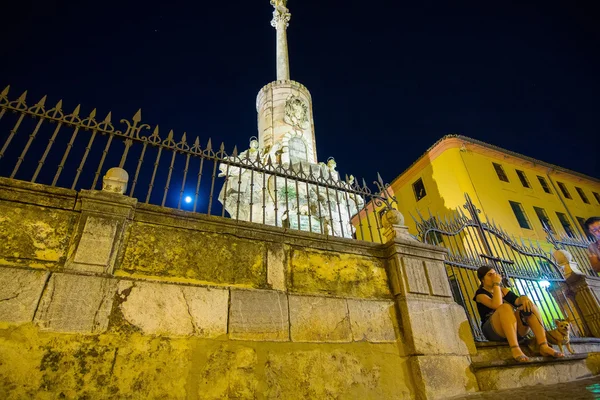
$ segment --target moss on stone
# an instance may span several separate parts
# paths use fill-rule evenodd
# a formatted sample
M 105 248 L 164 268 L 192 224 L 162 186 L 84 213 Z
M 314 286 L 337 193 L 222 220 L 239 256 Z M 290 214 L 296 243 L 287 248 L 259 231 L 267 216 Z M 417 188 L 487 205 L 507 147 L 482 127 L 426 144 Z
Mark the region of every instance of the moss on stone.
M 27 265 L 41 267 L 51 266 L 56 264 L 63 265 L 66 257 L 67 248 L 77 215 L 72 212 L 30 205 L 2 202 L 0 204 L 0 264 L 9 265 Z
M 131 226 L 127 246 L 119 270 L 137 276 L 146 275 L 160 277 L 171 277 L 200 282 L 240 285 L 259 288 L 266 287 L 265 243 L 243 239 L 230 235 L 211 233 L 137 222 Z
M 291 257 L 290 285 L 291 291 L 305 293 L 325 293 L 335 295 L 369 298 L 390 298 L 391 296 L 383 262 L 378 258 L 335 252 L 331 252 L 294 248 Z
M 112 332 L 100 335 L 79 335 L 42 332 L 30 324 L 17 327 L 0 327 L 0 399 L 104 399 L 108 398 L 129 399 L 286 399 L 331 398 L 398 399 L 411 397 L 412 391 L 405 358 L 400 357 L 396 344 L 371 344 L 367 343 L 327 344 L 256 342 L 200 339 L 195 337 L 173 338 L 146 336 L 135 333 Z

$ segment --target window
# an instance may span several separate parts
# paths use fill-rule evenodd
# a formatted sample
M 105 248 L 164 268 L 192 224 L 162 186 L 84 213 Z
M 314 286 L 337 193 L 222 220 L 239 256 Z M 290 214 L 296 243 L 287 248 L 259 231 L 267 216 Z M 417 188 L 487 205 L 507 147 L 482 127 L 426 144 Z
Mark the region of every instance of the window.
M 569 199 L 573 199 L 572 198 L 566 187 L 566 186 L 564 183 L 556 181 L 559 187 L 565 198 Z
M 543 208 L 536 207 L 534 206 L 533 208 L 541 223 L 544 228 L 548 229 L 551 233 L 555 233 L 555 231 L 547 214 Z
M 531 186 L 524 172 L 525 171 L 517 170 L 516 171 L 516 172 L 523 186 L 527 188 L 531 188 Z
M 552 193 L 545 178 L 540 176 L 537 176 L 539 182 L 544 191 L 544 192 L 552 194 L 550 193 Z
M 590 234 L 586 228 L 585 223 L 586 219 L 585 219 L 581 217 L 576 217 L 577 220 L 582 229 L 583 232 L 588 236 L 590 240 L 594 240 L 595 238 Z
M 508 178 L 501 164 L 493 163 L 494 168 L 500 180 L 505 182 L 509 182 Z
M 308 160 L 307 153 L 307 149 L 305 144 L 303 140 L 299 137 L 294 137 L 289 140 L 289 153 L 290 159 L 295 165 L 295 163 Z
M 600 194 L 596 192 L 592 192 L 593 194 L 593 195 L 598 203 L 599 205 L 600 203 Z
M 556 214 L 567 235 L 572 238 L 576 237 L 575 233 L 567 217 L 564 213 L 556 212 Z
M 426 194 L 425 188 L 423 182 L 421 178 L 420 178 L 415 182 L 413 184 L 413 189 L 415 196 L 416 200 L 418 201 L 427 195 Z
M 578 188 L 580 187 L 575 187 L 576 190 L 584 203 L 589 204 L 591 204 L 590 203 L 586 195 L 583 190 L 584 189 Z
M 509 201 L 509 202 L 514 213 L 521 228 L 530 229 L 531 229 L 531 227 L 529 221 L 521 204 L 517 202 Z

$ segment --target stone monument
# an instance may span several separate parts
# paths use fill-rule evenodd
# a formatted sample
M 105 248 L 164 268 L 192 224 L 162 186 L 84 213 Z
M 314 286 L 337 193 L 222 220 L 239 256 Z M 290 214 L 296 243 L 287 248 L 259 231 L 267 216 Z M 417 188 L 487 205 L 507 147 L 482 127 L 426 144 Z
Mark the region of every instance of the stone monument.
M 271 24 L 276 30 L 276 60 L 277 80 L 266 85 L 258 93 L 256 103 L 258 118 L 258 138 L 252 136 L 249 149 L 231 157 L 219 165 L 220 177 L 226 177 L 218 199 L 232 218 L 342 237 L 352 238 L 354 231 L 350 218 L 364 207 L 364 201 L 360 196 L 342 191 L 350 188 L 351 182 L 340 181 L 334 158 L 329 158 L 326 164 L 317 159 L 311 96 L 306 87 L 290 79 L 286 31 L 291 17 L 285 0 L 270 0 L 274 9 Z M 319 180 L 323 186 L 293 179 L 294 176 L 305 177 L 310 181 Z M 273 174 L 260 172 L 265 169 L 272 170 Z

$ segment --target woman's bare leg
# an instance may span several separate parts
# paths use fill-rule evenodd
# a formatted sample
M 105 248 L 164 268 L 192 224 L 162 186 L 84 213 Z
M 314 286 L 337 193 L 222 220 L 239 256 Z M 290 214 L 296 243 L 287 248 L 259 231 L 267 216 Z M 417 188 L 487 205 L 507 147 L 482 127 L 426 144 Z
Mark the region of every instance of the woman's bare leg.
M 527 323 L 533 332 L 537 342 L 540 347 L 540 351 L 541 355 L 545 356 L 562 357 L 562 353 L 556 351 L 549 346 L 547 342 L 545 328 L 541 323 L 542 319 L 538 308 L 532 303 L 532 315 L 526 318 Z M 520 336 L 524 336 L 528 333 L 529 329 L 527 326 L 522 325 L 519 315 L 518 309 L 514 314 L 518 322 L 517 330 Z
M 518 344 L 517 331 L 517 319 L 511 305 L 507 304 L 504 304 L 497 308 L 491 318 L 492 328 L 501 336 L 506 338 L 509 344 L 513 358 L 523 357 L 524 355 Z

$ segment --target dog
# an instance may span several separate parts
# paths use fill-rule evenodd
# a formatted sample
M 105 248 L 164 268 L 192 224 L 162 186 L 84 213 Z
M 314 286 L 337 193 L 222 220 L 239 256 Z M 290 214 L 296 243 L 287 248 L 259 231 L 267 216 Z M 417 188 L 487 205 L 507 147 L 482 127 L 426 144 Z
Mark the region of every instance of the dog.
M 570 353 L 573 354 L 575 353 L 570 344 L 570 322 L 567 320 L 563 320 L 557 319 L 554 321 L 557 328 L 546 332 L 546 336 L 548 343 L 559 346 L 560 352 L 563 353 L 563 345 L 565 345 Z

